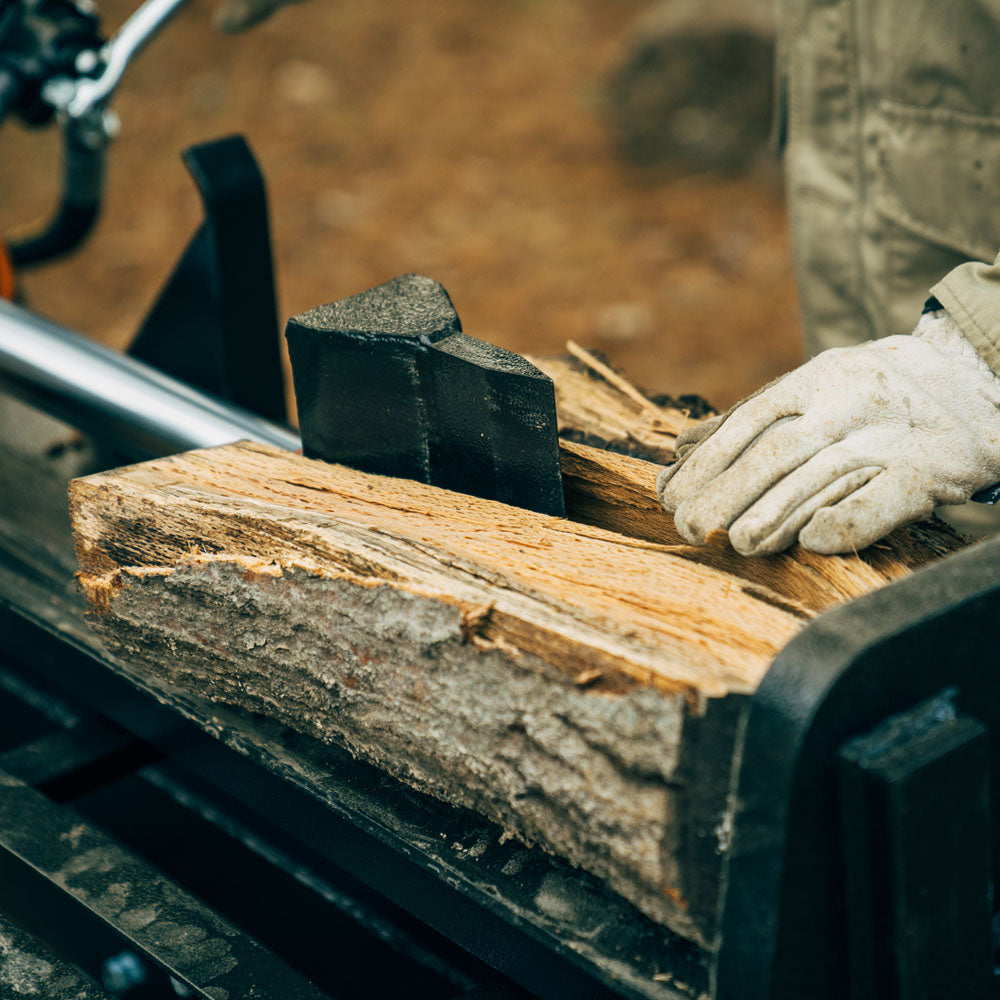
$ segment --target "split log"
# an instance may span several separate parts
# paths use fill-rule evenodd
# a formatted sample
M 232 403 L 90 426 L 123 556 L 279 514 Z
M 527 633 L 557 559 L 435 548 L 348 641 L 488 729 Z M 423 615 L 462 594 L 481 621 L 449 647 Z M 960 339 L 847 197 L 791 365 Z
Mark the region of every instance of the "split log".
M 655 485 L 659 465 L 565 441 L 561 443 L 562 470 L 568 516 L 574 520 L 607 528 L 627 536 L 668 546 L 676 556 L 717 569 L 780 595 L 795 605 L 816 613 L 879 588 L 965 545 L 964 540 L 942 521 L 935 519 L 904 526 L 861 553 L 842 556 L 820 556 L 796 545 L 785 553 L 755 558 L 741 557 L 729 544 L 724 532 L 717 533 L 706 546 L 692 546 L 679 535 L 657 500 Z
M 148 684 L 270 716 L 306 734 L 340 745 L 421 790 L 477 811 L 600 877 L 649 915 L 706 946 L 713 944 L 727 801 L 738 734 L 746 703 L 776 652 L 823 607 L 881 585 L 927 557 L 919 536 L 902 534 L 875 558 L 745 560 L 720 545 L 703 551 L 677 542 L 653 495 L 655 465 L 569 443 L 563 451 L 573 510 L 587 522 L 562 520 L 406 481 L 374 476 L 246 443 L 163 459 L 74 481 L 70 496 L 81 581 L 93 611 L 92 624 L 115 655 Z M 924 528 L 942 551 L 958 546 L 953 536 Z
M 747 560 L 733 551 L 722 533 L 707 547 L 690 546 L 674 529 L 672 519 L 665 517 L 654 490 L 659 466 L 673 461 L 676 436 L 685 428 L 716 411 L 700 397 L 688 396 L 654 402 L 598 357 L 570 342 L 567 357 L 530 359 L 555 382 L 564 488 L 569 518 L 603 527 L 629 536 L 673 547 L 676 555 L 711 566 L 777 592 L 793 602 L 816 612 L 867 593 L 963 546 L 963 540 L 944 523 L 936 519 L 905 527 L 861 553 L 850 556 L 819 556 L 796 546 L 786 553 Z
M 619 374 L 594 355 L 570 343 L 571 354 L 564 357 L 527 358 L 554 381 L 559 433 L 562 438 L 663 464 L 673 461 L 675 437 L 696 420 L 715 411 L 699 397 L 687 397 L 673 405 L 660 405 L 646 397 Z

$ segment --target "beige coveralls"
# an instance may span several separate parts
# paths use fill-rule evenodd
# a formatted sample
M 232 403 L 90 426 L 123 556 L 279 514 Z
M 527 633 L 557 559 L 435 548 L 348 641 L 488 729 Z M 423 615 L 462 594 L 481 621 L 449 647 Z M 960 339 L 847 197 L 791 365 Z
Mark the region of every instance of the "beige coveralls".
M 780 0 L 779 77 L 792 236 L 809 353 L 912 330 L 930 293 L 946 307 L 984 359 L 1000 375 L 1000 257 L 992 264 L 1000 244 L 1000 0 Z

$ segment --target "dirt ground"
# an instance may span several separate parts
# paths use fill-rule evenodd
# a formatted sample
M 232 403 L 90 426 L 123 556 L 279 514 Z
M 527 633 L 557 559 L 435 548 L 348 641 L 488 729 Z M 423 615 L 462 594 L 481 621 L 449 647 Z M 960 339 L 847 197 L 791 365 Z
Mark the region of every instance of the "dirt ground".
M 249 34 L 227 38 L 211 28 L 211 0 L 195 0 L 130 69 L 115 105 L 124 128 L 112 151 L 107 206 L 95 236 L 78 255 L 30 275 L 24 283 L 31 306 L 108 343 L 125 347 L 199 220 L 198 197 L 178 158 L 188 144 L 239 131 L 248 137 L 268 178 L 282 317 L 346 296 L 406 271 L 426 273 L 448 287 L 468 333 L 520 352 L 557 353 L 567 338 L 605 352 L 639 384 L 652 391 L 701 393 L 721 408 L 800 361 L 798 322 L 778 168 L 732 177 L 631 168 L 618 157 L 602 110 L 603 83 L 621 57 L 627 28 L 647 0 L 500 0 L 492 5 L 442 0 L 365 4 L 315 0 L 288 8 Z M 56 137 L 7 125 L 0 136 L 0 232 L 47 212 L 57 186 Z M 99 0 L 107 26 L 117 25 L 134 5 L 124 0 Z

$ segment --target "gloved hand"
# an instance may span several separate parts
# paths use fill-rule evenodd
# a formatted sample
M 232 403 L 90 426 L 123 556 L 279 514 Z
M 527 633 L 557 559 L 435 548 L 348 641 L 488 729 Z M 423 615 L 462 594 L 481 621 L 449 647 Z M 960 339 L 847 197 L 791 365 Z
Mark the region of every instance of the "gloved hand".
M 214 22 L 218 28 L 228 33 L 236 33 L 246 29 L 264 20 L 281 7 L 289 3 L 298 2 L 298 0 L 228 0 L 216 10 Z
M 893 336 L 854 347 L 829 350 L 738 404 L 727 414 L 696 426 L 678 438 L 678 461 L 660 474 L 657 486 L 663 507 L 674 514 L 677 530 L 692 543 L 703 544 L 712 531 L 728 530 L 732 547 L 746 556 L 778 552 L 798 540 L 809 550 L 829 554 L 861 550 L 899 525 L 928 515 L 938 504 L 961 504 L 983 487 L 1000 481 L 1000 382 L 944 310 L 925 315 L 911 336 Z

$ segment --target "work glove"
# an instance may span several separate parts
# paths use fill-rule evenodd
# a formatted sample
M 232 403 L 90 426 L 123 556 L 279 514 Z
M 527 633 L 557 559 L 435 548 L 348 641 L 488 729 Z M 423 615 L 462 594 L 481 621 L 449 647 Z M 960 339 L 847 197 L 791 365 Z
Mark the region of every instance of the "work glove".
M 238 33 L 264 20 L 281 7 L 300 0 L 227 0 L 224 4 L 215 11 L 214 22 L 217 27 L 228 33 Z
M 663 507 L 674 514 L 677 531 L 690 542 L 702 545 L 712 532 L 728 530 L 731 545 L 744 556 L 776 553 L 798 540 L 808 550 L 828 554 L 861 550 L 900 525 L 929 515 L 936 505 L 965 503 L 979 489 L 1000 481 L 1000 382 L 944 310 L 925 315 L 911 336 L 894 336 L 853 347 L 828 350 L 741 402 L 726 414 L 694 427 L 677 438 L 678 461 L 660 474 L 657 486 Z

